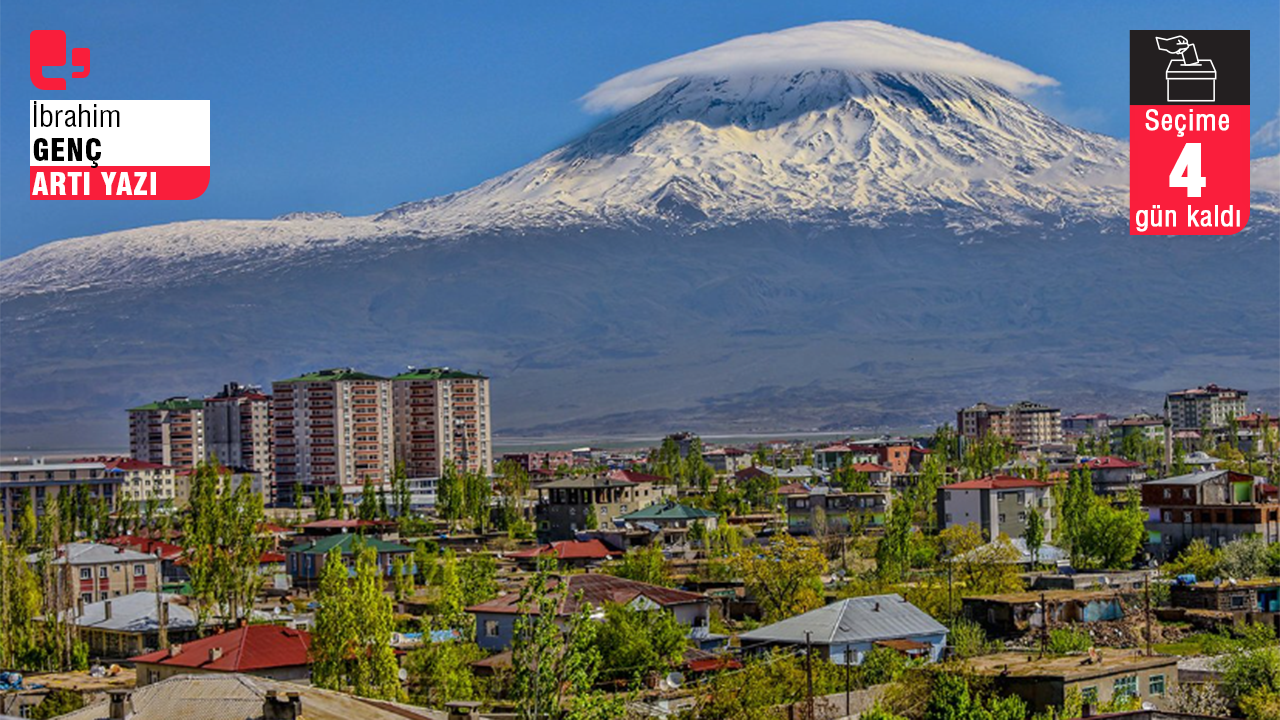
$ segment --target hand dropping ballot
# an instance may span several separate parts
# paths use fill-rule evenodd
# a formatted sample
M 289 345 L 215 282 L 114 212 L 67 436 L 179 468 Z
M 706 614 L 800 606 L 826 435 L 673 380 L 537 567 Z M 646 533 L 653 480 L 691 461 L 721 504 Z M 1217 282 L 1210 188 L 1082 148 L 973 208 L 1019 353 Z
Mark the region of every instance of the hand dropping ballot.
M 1130 234 L 1184 235 L 1193 234 L 1231 235 L 1246 225 L 1249 211 L 1249 180 L 1248 31 L 1191 31 L 1181 32 L 1131 31 Z

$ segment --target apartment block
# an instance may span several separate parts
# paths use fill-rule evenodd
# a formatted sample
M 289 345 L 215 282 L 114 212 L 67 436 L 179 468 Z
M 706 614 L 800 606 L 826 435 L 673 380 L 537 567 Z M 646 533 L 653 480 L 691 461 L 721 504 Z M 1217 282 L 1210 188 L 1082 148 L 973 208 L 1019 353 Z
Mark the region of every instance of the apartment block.
M 22 506 L 29 492 L 39 525 L 51 500 L 61 495 L 79 492 L 83 486 L 91 500 L 104 499 L 109 509 L 114 510 L 123 480 L 120 475 L 108 472 L 106 464 L 99 462 L 48 463 L 38 462 L 0 465 L 0 509 L 3 521 L 3 534 L 7 539 L 17 530 Z
M 1028 401 L 1024 401 L 1008 406 L 997 406 L 982 402 L 957 412 L 957 430 L 964 440 L 975 441 L 989 435 L 1008 437 L 1020 445 L 1033 446 L 1064 442 L 1060 409 Z
M 378 485 L 390 479 L 392 468 L 391 380 L 346 368 L 318 371 L 274 383 L 271 403 L 277 500 L 291 503 L 295 483 L 310 488 L 320 486 L 358 486 L 368 481 Z
M 69 565 L 71 570 L 67 574 L 72 592 L 85 603 L 101 601 L 142 591 L 153 592 L 159 588 L 159 559 L 154 556 L 119 547 L 95 543 L 68 543 L 57 548 L 52 564 L 59 569 Z M 41 558 L 38 553 L 27 557 L 27 562 L 34 564 Z
M 440 477 L 446 461 L 452 461 L 457 468 L 489 474 L 493 465 L 490 418 L 489 379 L 485 376 L 439 367 L 433 368 L 413 368 L 391 378 L 396 461 L 404 463 L 408 477 Z
M 1251 535 L 1259 535 L 1268 543 L 1280 542 L 1280 498 L 1275 487 L 1267 483 L 1265 478 L 1222 470 L 1211 470 L 1144 482 L 1141 487 L 1143 507 L 1147 509 L 1148 551 L 1156 558 L 1162 560 L 1174 557 L 1183 548 L 1195 539 L 1202 539 L 1214 547 Z
M 186 397 L 174 397 L 130 409 L 130 453 L 133 458 L 144 461 L 172 467 L 192 467 L 206 457 L 203 401 Z
M 975 523 L 988 539 L 994 539 L 1003 534 L 1012 539 L 1025 537 L 1028 518 L 1033 513 L 1039 513 L 1043 517 L 1046 543 L 1051 542 L 1054 534 L 1051 485 L 1042 481 L 1006 476 L 994 476 L 974 480 L 964 481 L 942 486 L 937 493 L 939 527 L 943 529 Z
M 261 476 L 266 484 L 270 486 L 273 472 L 271 397 L 263 393 L 260 388 L 232 382 L 225 385 L 220 392 L 204 400 L 204 419 L 207 456 L 228 467 Z
M 140 504 L 150 500 L 177 505 L 176 471 L 173 467 L 131 458 L 103 456 L 77 459 L 73 462 L 86 466 L 101 464 L 105 475 L 119 479 L 117 497 L 119 501 L 127 500 Z
M 1168 414 L 1174 430 L 1198 430 L 1204 427 L 1215 429 L 1228 427 L 1232 420 L 1246 414 L 1247 391 L 1221 387 L 1215 384 L 1169 393 L 1166 399 Z

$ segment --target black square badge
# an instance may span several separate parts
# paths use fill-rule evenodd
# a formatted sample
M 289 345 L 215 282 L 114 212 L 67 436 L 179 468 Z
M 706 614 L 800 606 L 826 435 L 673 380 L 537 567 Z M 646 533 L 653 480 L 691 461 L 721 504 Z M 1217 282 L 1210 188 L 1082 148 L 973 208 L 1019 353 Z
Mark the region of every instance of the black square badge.
M 1249 30 L 1130 30 L 1130 105 L 1196 104 L 1249 105 Z

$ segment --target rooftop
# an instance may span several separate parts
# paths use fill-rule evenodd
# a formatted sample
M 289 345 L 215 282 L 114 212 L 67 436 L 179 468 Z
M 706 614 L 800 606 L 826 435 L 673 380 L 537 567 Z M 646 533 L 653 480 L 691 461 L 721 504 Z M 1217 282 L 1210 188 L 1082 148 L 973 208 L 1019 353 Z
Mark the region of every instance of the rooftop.
M 942 486 L 942 489 L 950 490 L 992 489 L 997 490 L 1031 488 L 1049 488 L 1050 484 L 1037 480 L 1001 475 L 996 475 L 973 480 L 963 481 Z
M 598 609 L 608 603 L 627 604 L 641 598 L 663 607 L 669 607 L 709 601 L 705 595 L 650 584 L 598 573 L 567 575 L 569 586 L 567 596 L 559 612 L 561 616 L 575 613 L 583 602 Z M 519 614 L 519 592 L 513 592 L 489 601 L 467 608 L 467 612 L 478 613 Z M 549 584 L 549 589 L 557 587 L 565 578 L 556 577 Z M 532 605 L 529 609 L 530 614 L 537 614 L 538 608 Z
M 1172 656 L 1147 656 L 1138 651 L 1108 648 L 1097 648 L 1099 662 L 1091 663 L 1088 655 L 1075 654 L 1062 656 L 1038 658 L 1037 653 L 1015 652 L 1005 652 L 971 658 L 967 663 L 974 671 L 982 674 L 1003 675 L 1018 677 L 1052 677 L 1075 681 L 1150 668 L 1176 666 L 1179 658 Z
M 264 703 L 269 693 L 297 693 L 301 700 L 304 717 L 311 720 L 444 720 L 446 713 L 391 702 L 365 699 L 346 694 L 294 683 L 238 674 L 179 675 L 136 689 L 132 695 L 133 713 L 130 720 L 243 720 L 262 717 Z M 61 716 L 61 720 L 106 720 L 109 716 L 109 701 L 102 701 Z
M 380 553 L 407 553 L 412 552 L 412 548 L 372 537 L 365 537 L 344 533 L 341 533 L 303 541 L 288 548 L 287 551 L 308 554 L 326 554 L 335 547 L 340 548 L 340 552 L 345 555 L 354 553 L 353 542 L 360 542 Z
M 62 564 L 68 562 L 73 565 L 121 562 L 152 561 L 157 560 L 154 556 L 111 545 L 95 543 L 69 543 L 58 548 L 57 557 L 53 560 L 54 564 Z M 28 563 L 33 563 L 39 561 L 40 553 L 34 553 L 27 556 Z
M 316 371 L 285 380 L 276 381 L 282 383 L 325 382 L 368 380 L 386 380 L 387 378 L 357 371 L 351 368 L 335 368 Z
M 627 521 L 670 521 L 693 520 L 718 517 L 718 514 L 712 511 L 696 508 L 673 502 L 657 503 L 621 516 L 620 519 Z
M 84 605 L 82 614 L 73 620 L 79 627 L 130 633 L 152 632 L 159 629 L 159 602 L 168 603 L 168 629 L 196 628 L 196 614 L 182 603 L 182 596 L 171 594 L 158 594 L 154 592 L 136 592 L 131 594 Z M 110 605 L 110 619 L 106 616 Z
M 158 664 L 163 666 L 199 669 L 203 671 L 244 672 L 309 664 L 310 635 L 304 631 L 275 625 L 248 625 L 236 629 L 185 643 L 172 645 L 168 650 L 160 650 L 131 658 L 132 662 Z
M 889 639 L 897 639 L 947 633 L 947 628 L 926 613 L 896 594 L 850 598 L 744 633 L 740 637 L 743 644 L 765 642 L 804 643 L 808 632 L 814 642 L 822 644 L 861 642 Z
M 552 555 L 562 560 L 581 559 L 605 559 L 623 553 L 611 549 L 598 539 L 592 539 L 583 541 L 573 540 L 541 545 L 515 552 L 507 553 L 507 557 L 525 559 L 534 558 L 545 555 Z
M 445 367 L 425 367 L 423 368 L 412 368 L 391 378 L 395 380 L 430 380 L 453 379 L 489 379 L 481 374 L 474 374 Z
M 131 408 L 129 408 L 129 412 L 140 411 L 171 410 L 197 410 L 203 408 L 203 400 L 199 399 L 194 399 L 185 397 L 174 397 Z

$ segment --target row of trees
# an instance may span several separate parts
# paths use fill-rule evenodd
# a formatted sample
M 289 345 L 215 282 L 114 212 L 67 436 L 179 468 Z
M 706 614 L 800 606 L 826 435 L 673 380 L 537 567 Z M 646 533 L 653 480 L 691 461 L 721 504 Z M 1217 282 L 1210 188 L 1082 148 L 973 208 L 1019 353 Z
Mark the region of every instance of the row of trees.
M 253 490 L 251 480 L 246 476 L 237 481 L 230 473 L 222 473 L 214 463 L 201 463 L 194 469 L 191 479 L 190 504 L 183 521 L 185 556 L 199 625 L 203 627 L 214 613 L 233 622 L 247 615 L 264 581 L 258 570 L 262 555 L 269 547 L 262 529 L 265 516 L 262 496 Z
M 315 600 L 318 605 L 312 637 L 312 683 L 318 687 L 349 692 L 365 697 L 398 700 L 405 699 L 399 676 L 399 667 L 390 643 L 394 625 L 391 600 L 384 591 L 384 582 L 374 549 L 357 541 L 353 550 L 354 580 L 340 550 L 337 546 L 326 555 Z

